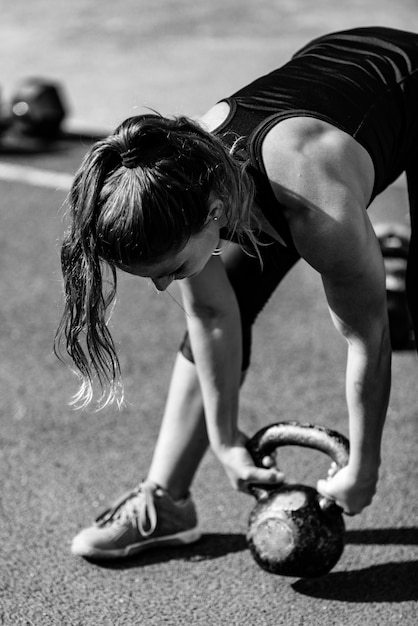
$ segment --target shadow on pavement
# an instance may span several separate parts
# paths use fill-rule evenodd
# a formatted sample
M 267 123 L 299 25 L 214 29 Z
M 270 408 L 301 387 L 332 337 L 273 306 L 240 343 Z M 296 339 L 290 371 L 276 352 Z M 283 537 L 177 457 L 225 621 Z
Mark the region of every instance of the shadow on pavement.
M 418 545 L 418 527 L 405 527 L 403 528 L 371 529 L 357 530 L 351 530 L 346 532 L 346 543 L 351 544 L 364 544 L 387 545 L 391 544 L 396 545 Z
M 232 553 L 240 552 L 246 550 L 247 546 L 244 534 L 240 534 L 228 533 L 224 534 L 218 533 L 203 534 L 197 543 L 186 546 L 176 547 L 172 546 L 168 547 L 154 548 L 149 552 L 146 551 L 138 555 L 118 560 L 103 560 L 97 561 L 90 559 L 86 559 L 95 565 L 103 568 L 124 570 L 141 566 L 141 568 L 148 565 L 165 562 L 172 560 L 202 561 L 216 559 Z
M 347 602 L 402 602 L 418 600 L 418 588 L 416 582 L 418 578 L 418 561 L 390 562 L 361 569 L 344 572 L 332 572 L 320 578 L 312 579 L 301 579 L 292 584 L 292 588 L 298 593 L 312 597 Z M 89 561 L 98 567 L 117 570 L 123 570 L 176 560 L 196 562 L 215 559 L 246 550 L 247 546 L 244 534 L 225 533 L 203 534 L 198 543 L 189 546 L 160 548 L 124 559 L 103 561 Z M 372 529 L 347 531 L 346 540 L 347 544 L 374 545 L 418 545 L 418 528 L 402 528 Z
M 339 572 L 331 573 L 319 579 L 302 579 L 291 585 L 293 589 L 300 594 L 311 597 L 338 601 L 358 603 L 401 602 L 414 601 L 418 600 L 418 588 L 416 583 L 418 575 L 418 562 L 413 560 L 408 562 L 398 563 L 391 562 L 348 572 Z
M 363 569 L 344 572 L 332 572 L 322 578 L 314 579 L 302 579 L 291 585 L 296 592 L 312 597 L 347 602 L 401 602 L 418 600 L 418 587 L 416 583 L 418 576 L 418 561 L 392 562 L 371 566 Z M 418 528 L 409 527 L 405 528 L 370 529 L 347 531 L 346 538 L 346 544 L 373 545 L 418 545 Z

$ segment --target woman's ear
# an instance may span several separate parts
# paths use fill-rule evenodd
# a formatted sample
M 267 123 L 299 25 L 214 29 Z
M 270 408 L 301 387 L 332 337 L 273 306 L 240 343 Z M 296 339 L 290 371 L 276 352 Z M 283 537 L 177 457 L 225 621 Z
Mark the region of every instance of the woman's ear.
M 207 222 L 211 220 L 219 221 L 223 215 L 224 211 L 224 206 L 223 202 L 220 198 L 216 197 L 211 194 L 209 201 L 209 206 Z

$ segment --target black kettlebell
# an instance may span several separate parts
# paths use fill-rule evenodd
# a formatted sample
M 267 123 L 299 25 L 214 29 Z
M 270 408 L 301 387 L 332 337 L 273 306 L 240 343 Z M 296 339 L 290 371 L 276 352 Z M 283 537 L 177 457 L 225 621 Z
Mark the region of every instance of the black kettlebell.
M 55 139 L 59 134 L 61 126 L 67 114 L 67 106 L 64 100 L 62 87 L 57 83 L 39 78 L 32 77 L 24 80 L 17 88 L 11 102 L 11 113 L 15 127 L 24 134 L 45 139 Z
M 379 223 L 374 225 L 383 257 L 386 276 L 386 290 L 390 337 L 393 350 L 404 350 L 412 347 L 414 341 L 412 319 L 409 311 L 406 293 L 406 277 L 411 231 L 410 225 L 395 222 L 393 223 Z
M 252 485 L 251 492 L 256 497 L 257 502 L 249 517 L 247 540 L 252 555 L 257 563 L 264 569 L 274 574 L 297 577 L 317 577 L 328 573 L 338 561 L 344 549 L 344 535 L 345 527 L 341 508 L 332 501 L 320 495 L 314 488 L 300 484 L 284 484 L 278 487 Z M 312 448 L 327 453 L 340 469 L 348 463 L 349 447 L 348 440 L 339 433 L 317 425 L 294 422 L 279 422 L 266 427 L 257 432 L 247 443 L 247 447 L 256 465 L 263 468 L 262 460 L 280 446 L 294 445 Z

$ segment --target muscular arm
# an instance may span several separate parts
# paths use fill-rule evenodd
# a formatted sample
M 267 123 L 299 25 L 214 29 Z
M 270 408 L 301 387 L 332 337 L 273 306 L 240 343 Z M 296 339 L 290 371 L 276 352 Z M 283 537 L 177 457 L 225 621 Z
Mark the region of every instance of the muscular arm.
M 375 267 L 365 272 L 341 280 L 323 275 L 323 281 L 332 317 L 336 327 L 346 339 L 348 345 L 346 379 L 346 392 L 348 412 L 351 450 L 348 468 L 339 477 L 335 477 L 333 484 L 320 483 L 319 487 L 326 493 L 329 487 L 331 493 L 349 513 L 356 513 L 369 504 L 375 491 L 380 461 L 380 450 L 382 433 L 389 399 L 391 373 L 390 369 L 391 357 L 386 308 L 383 270 L 380 266 L 378 253 L 369 263 L 375 262 Z M 345 479 L 348 484 L 340 485 Z
M 238 397 L 241 373 L 241 337 L 240 314 L 234 293 L 230 285 L 221 261 L 218 257 L 213 257 L 201 273 L 196 277 L 184 280 L 180 283 L 187 319 L 187 323 L 195 361 L 201 386 L 208 424 L 208 435 L 213 448 L 217 449 L 232 442 L 236 438 L 238 407 Z
M 208 435 L 212 449 L 223 465 L 234 487 L 246 491 L 250 483 L 271 483 L 282 482 L 283 475 L 274 469 L 264 469 L 255 467 L 245 447 L 246 437 L 238 428 L 238 416 L 239 392 L 242 374 L 242 339 L 239 308 L 233 291 L 220 258 L 214 255 L 199 275 L 193 278 L 182 280 L 180 284 L 187 318 L 187 324 L 203 398 Z
M 334 486 L 321 483 L 322 491 L 329 489 L 331 494 L 340 502 L 347 512 L 356 513 L 369 504 L 375 491 L 380 461 L 380 445 L 390 392 L 390 369 L 391 355 L 387 318 L 384 269 L 379 248 L 369 225 L 363 222 L 360 212 L 353 224 L 342 226 L 342 233 L 348 237 L 346 244 L 337 237 L 338 249 L 332 251 L 332 258 L 326 258 L 327 244 L 323 242 L 321 259 L 316 263 L 316 254 L 306 253 L 306 259 L 321 269 L 323 284 L 334 324 L 347 341 L 346 397 L 347 401 L 351 450 L 348 468 L 338 477 L 334 479 Z M 354 199 L 346 211 L 357 212 Z
M 283 171 L 280 148 L 270 159 L 270 175 L 279 199 L 287 205 L 286 214 L 295 244 L 302 256 L 321 274 L 327 300 L 334 324 L 347 341 L 346 393 L 351 447 L 349 465 L 328 482 L 320 481 L 319 486 L 322 492 L 328 492 L 349 513 L 358 513 L 369 504 L 375 491 L 380 460 L 381 437 L 389 399 L 391 354 L 387 317 L 384 268 L 379 247 L 365 209 L 372 184 L 372 172 L 368 158 L 357 144 L 340 132 L 321 124 L 309 123 L 303 128 L 303 124 L 283 137 L 291 166 Z

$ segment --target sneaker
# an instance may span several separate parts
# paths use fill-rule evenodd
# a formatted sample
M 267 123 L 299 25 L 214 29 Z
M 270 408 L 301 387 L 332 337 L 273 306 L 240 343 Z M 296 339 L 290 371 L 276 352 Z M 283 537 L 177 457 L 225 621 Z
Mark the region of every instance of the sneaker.
M 76 535 L 72 543 L 71 550 L 74 555 L 97 559 L 110 559 L 130 556 L 156 546 L 179 545 L 189 544 L 198 540 L 201 534 L 197 527 L 197 517 L 195 507 L 190 495 L 181 501 L 174 501 L 164 489 L 150 482 L 144 482 L 132 491 L 121 497 L 115 504 L 100 515 L 93 526 L 86 528 Z

